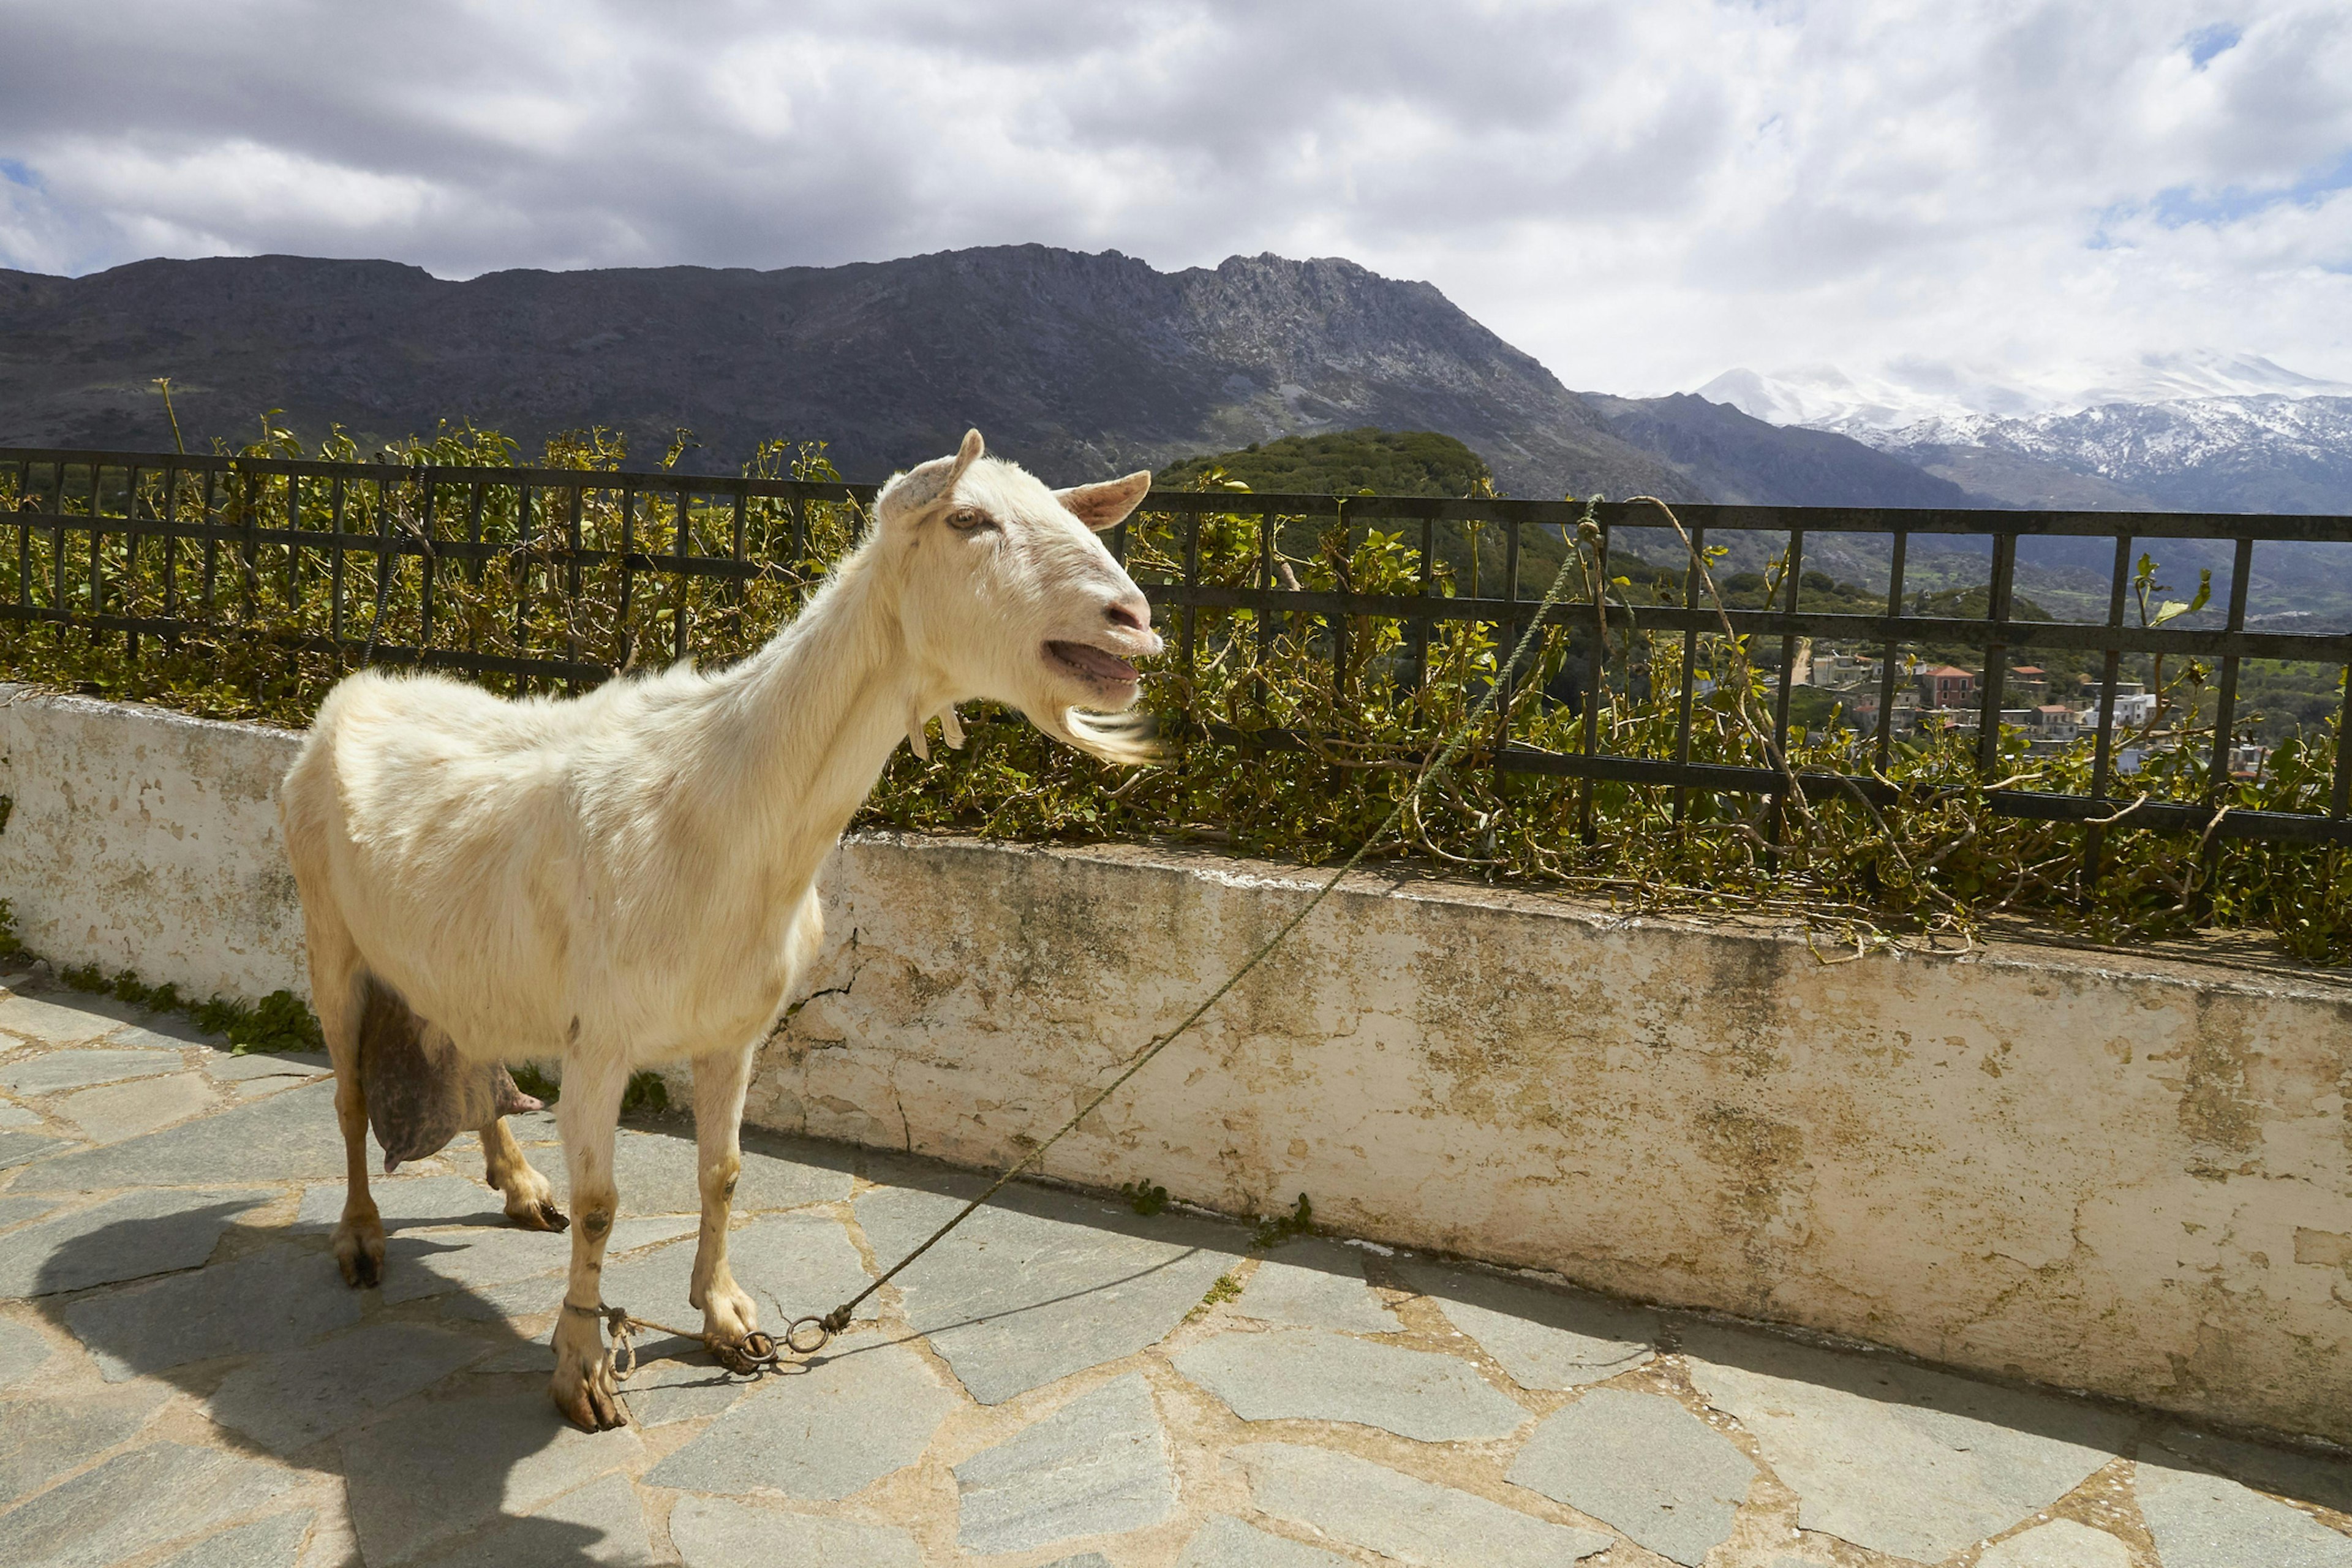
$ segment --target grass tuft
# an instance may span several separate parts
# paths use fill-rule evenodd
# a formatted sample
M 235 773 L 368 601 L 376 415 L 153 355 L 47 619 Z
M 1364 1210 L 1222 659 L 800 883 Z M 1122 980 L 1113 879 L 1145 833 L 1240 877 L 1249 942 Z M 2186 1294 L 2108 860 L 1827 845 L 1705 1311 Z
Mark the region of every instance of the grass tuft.
M 1249 1245 L 1255 1249 L 1266 1250 L 1276 1247 L 1296 1237 L 1313 1235 L 1313 1214 L 1308 1195 L 1303 1192 L 1298 1194 L 1294 1208 L 1287 1214 L 1259 1218 Z

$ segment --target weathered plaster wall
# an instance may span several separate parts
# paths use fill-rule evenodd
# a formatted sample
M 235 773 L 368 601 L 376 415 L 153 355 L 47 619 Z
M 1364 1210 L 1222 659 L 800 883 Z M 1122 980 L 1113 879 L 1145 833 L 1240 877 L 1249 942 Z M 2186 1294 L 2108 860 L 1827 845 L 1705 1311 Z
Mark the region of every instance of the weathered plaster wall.
M 259 995 L 288 986 L 308 994 L 299 913 L 276 819 L 274 792 L 301 740 L 296 733 L 70 697 L 37 696 L 0 683 L 0 793 L 15 803 L 0 843 L 0 897 L 10 900 L 26 946 L 61 962 L 133 969 L 149 984 L 177 983 L 188 995 Z
M 1055 1174 L 1107 1186 L 1142 1175 L 1218 1209 L 1269 1213 L 1308 1191 L 1318 1216 L 1348 1233 L 1554 1269 L 1590 1287 L 1846 1332 L 1941 1361 L 2265 1425 L 2352 1438 L 2352 1005 L 2339 990 L 2158 965 L 2123 974 L 2082 953 L 2013 949 L 1962 962 L 1885 959 L 1826 967 L 1798 941 L 1616 920 L 1552 900 L 1370 879 L 1336 895 L 1269 964 L 1048 1158 Z M 990 1165 L 1011 1158 L 1237 964 L 1306 894 L 1299 872 L 1137 849 L 1023 850 L 970 842 L 869 839 L 845 846 L 829 876 L 827 948 L 809 1000 L 764 1050 L 751 1103 L 764 1123 Z
M 1353 1234 L 1556 1269 L 1582 1284 L 1849 1333 L 1940 1360 L 2262 1425 L 2352 1439 L 2352 1005 L 2330 984 L 2018 947 L 1968 959 L 1820 965 L 1799 942 L 1621 920 L 1551 900 L 1370 877 L 1335 897 L 1286 950 L 1049 1158 L 1053 1174 L 1108 1185 L 1143 1175 L 1219 1209 L 1268 1212 L 1308 1191 L 1320 1219 Z M 1296 870 L 1129 847 L 1072 851 L 877 837 L 847 844 L 826 872 L 827 943 L 808 998 L 762 1051 L 750 1115 L 767 1125 L 990 1164 L 1009 1158 L 1218 981 L 1306 896 Z M 36 948 L 207 992 L 301 988 L 299 924 L 268 796 L 295 738 L 69 699 L 12 701 L 0 687 L 0 790 L 18 803 L 0 845 L 0 889 Z

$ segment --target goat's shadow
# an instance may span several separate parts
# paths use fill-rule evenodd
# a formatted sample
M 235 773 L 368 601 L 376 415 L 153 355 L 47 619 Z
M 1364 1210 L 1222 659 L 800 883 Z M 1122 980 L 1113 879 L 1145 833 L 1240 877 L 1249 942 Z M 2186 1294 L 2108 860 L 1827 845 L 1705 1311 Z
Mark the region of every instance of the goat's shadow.
M 92 1352 L 110 1384 L 140 1377 L 163 1381 L 204 1401 L 222 1448 L 343 1478 L 357 1551 L 346 1563 L 568 1564 L 610 1561 L 609 1531 L 581 1510 L 600 1501 L 618 1516 L 609 1478 L 636 1455 L 630 1432 L 577 1433 L 556 1413 L 546 1388 L 552 1360 L 543 1342 L 525 1337 L 509 1318 L 511 1293 L 438 1281 L 431 1292 L 388 1302 L 382 1289 L 356 1290 L 343 1284 L 321 1228 L 257 1235 L 257 1246 L 184 1273 L 73 1289 L 124 1256 L 182 1256 L 247 1205 L 228 1204 L 117 1222 L 67 1239 L 42 1263 L 33 1307 Z M 493 1205 L 488 1214 L 387 1222 L 387 1231 L 503 1220 Z M 422 1268 L 419 1247 L 394 1246 L 386 1270 L 388 1285 Z M 563 1237 L 548 1236 L 550 1268 L 560 1268 L 568 1251 Z M 510 1499 L 523 1508 L 555 1506 L 556 1518 L 509 1511 Z M 535 1276 L 551 1308 L 561 1285 Z

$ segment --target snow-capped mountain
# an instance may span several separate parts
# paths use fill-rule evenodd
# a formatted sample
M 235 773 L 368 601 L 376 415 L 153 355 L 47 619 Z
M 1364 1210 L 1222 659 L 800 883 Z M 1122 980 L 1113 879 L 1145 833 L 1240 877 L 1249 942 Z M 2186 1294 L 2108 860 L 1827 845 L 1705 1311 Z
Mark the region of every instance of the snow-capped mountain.
M 2152 403 L 2110 403 L 2071 413 L 2047 413 L 2021 418 L 1978 415 L 1930 419 L 1891 430 L 1853 430 L 1855 437 L 1984 494 L 1985 471 L 1972 486 L 1964 471 L 1995 467 L 1989 459 L 2006 458 L 2051 466 L 2168 509 L 2221 511 L 2352 513 L 2352 396 L 2263 395 L 2183 398 Z
M 2155 355 L 2066 396 L 1968 377 L 1948 367 L 1859 379 L 1824 366 L 1766 376 L 1738 370 L 1718 377 L 1698 394 L 1774 423 L 1801 425 L 1844 434 L 1959 485 L 1985 504 L 2034 507 L 2352 514 L 2352 385 L 2303 375 L 2255 355 Z
M 1835 365 L 1815 364 L 1761 374 L 1745 368 L 1727 371 L 1696 390 L 1696 395 L 1778 425 L 1801 425 L 1856 435 L 1864 430 L 1893 430 L 1929 420 L 1986 415 L 2011 417 L 2071 413 L 2111 404 L 2256 396 L 2352 395 L 2352 384 L 2308 376 L 2254 354 L 2203 351 L 2150 354 L 2086 374 L 2056 373 L 2022 376 L 1958 363 L 1906 358 L 1874 372 L 1853 375 Z

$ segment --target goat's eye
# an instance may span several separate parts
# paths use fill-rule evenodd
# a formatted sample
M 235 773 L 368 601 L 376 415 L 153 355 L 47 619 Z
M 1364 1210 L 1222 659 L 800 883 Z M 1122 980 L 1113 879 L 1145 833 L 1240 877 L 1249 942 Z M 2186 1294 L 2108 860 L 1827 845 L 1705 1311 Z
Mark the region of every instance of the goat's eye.
M 992 520 L 984 512 L 975 508 L 961 508 L 950 512 L 947 521 L 952 528 L 967 531 L 992 526 Z

